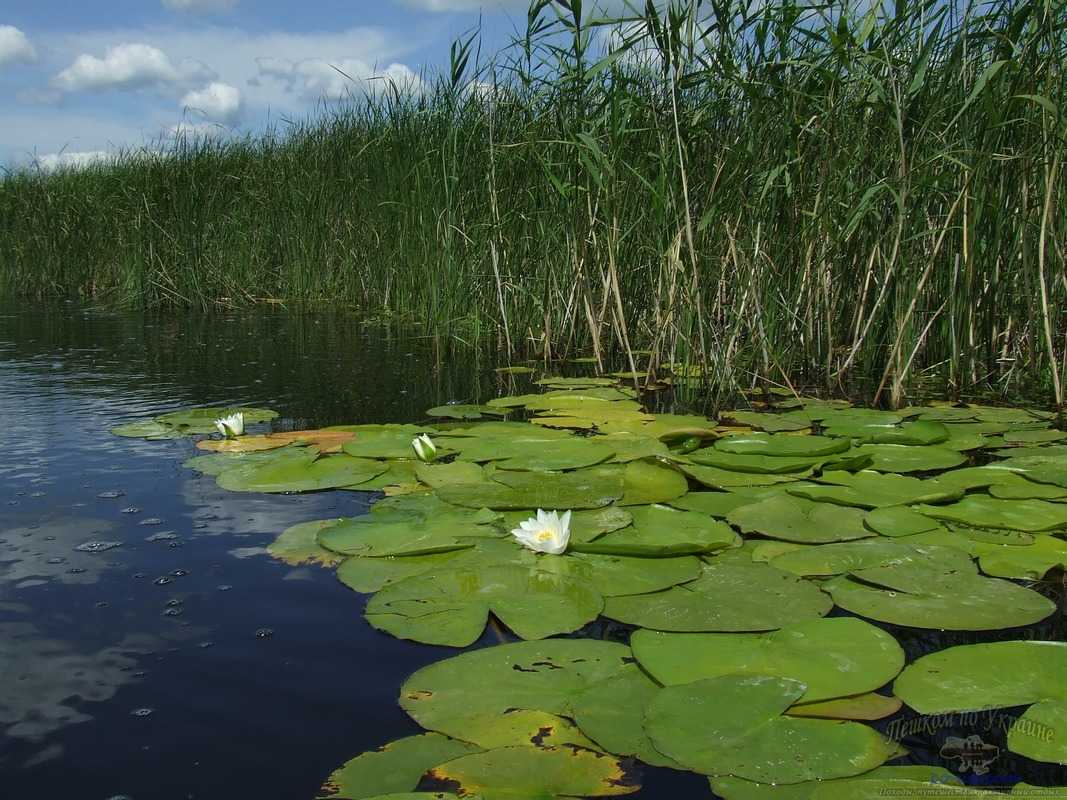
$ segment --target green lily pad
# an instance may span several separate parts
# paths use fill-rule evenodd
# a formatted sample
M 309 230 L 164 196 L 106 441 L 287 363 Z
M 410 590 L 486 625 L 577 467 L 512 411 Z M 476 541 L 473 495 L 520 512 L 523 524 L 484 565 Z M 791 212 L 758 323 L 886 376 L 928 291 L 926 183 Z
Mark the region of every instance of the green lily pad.
M 557 747 L 529 746 L 500 748 L 457 758 L 431 770 L 426 777 L 425 784 L 456 789 L 463 797 L 480 796 L 490 800 L 537 800 L 562 796 L 599 797 L 625 795 L 636 791 L 641 787 L 627 766 L 612 756 L 571 745 Z
M 879 566 L 851 571 L 850 575 L 833 579 L 823 585 L 838 606 L 861 616 L 897 625 L 948 630 L 993 630 L 1033 624 L 1055 612 L 1056 605 L 1038 593 L 1004 580 L 980 577 L 973 565 L 965 570 L 959 565 L 940 565 L 928 559 L 921 561 L 890 562 Z
M 565 473 L 515 472 L 504 471 L 496 472 L 488 483 L 447 485 L 438 490 L 439 497 L 446 502 L 461 506 L 504 510 L 537 508 L 556 509 L 587 509 L 603 507 L 622 497 L 624 492 L 623 471 L 619 466 L 597 467 Z
M 174 426 L 159 422 L 154 419 L 147 419 L 127 423 L 111 428 L 109 433 L 126 438 L 140 438 L 148 440 L 164 440 L 184 437 L 185 433 Z
M 268 409 L 244 407 L 206 407 L 180 410 L 159 415 L 154 419 L 158 422 L 176 428 L 185 434 L 208 434 L 216 432 L 215 420 L 238 413 L 243 414 L 245 424 L 249 425 L 269 421 L 278 417 L 277 412 Z
M 808 472 L 788 474 L 768 474 L 735 472 L 715 467 L 693 464 L 676 457 L 675 461 L 679 469 L 688 476 L 706 487 L 718 490 L 726 490 L 742 488 L 768 486 L 797 481 L 807 476 Z
M 490 433 L 480 436 L 458 436 L 438 437 L 438 443 L 458 452 L 461 459 L 468 462 L 501 462 L 514 458 L 519 465 L 524 458 L 538 457 L 542 454 L 550 453 L 560 446 L 566 447 L 572 442 L 578 442 L 580 447 L 586 446 L 587 440 L 578 438 L 569 433 L 538 429 L 524 423 L 522 432 Z
M 310 458 L 316 456 L 319 452 L 317 448 L 308 448 L 296 446 L 289 446 L 265 451 L 242 453 L 221 453 L 192 457 L 183 462 L 182 467 L 195 470 L 203 474 L 216 477 L 226 471 L 239 467 L 253 465 L 261 465 L 291 458 Z
M 646 710 L 646 730 L 656 749 L 693 771 L 709 775 L 728 775 L 765 783 L 791 783 L 844 777 L 868 772 L 896 754 L 895 746 L 871 728 L 858 723 L 784 717 L 784 712 L 806 692 L 804 683 L 779 677 L 727 675 L 664 688 L 649 703 Z
M 1037 534 L 1032 544 L 1024 546 L 1002 545 L 992 545 L 978 549 L 980 568 L 985 574 L 996 577 L 1029 580 L 1040 580 L 1052 569 L 1058 568 L 1067 570 L 1067 541 L 1053 536 Z
M 946 442 L 950 437 L 950 430 L 939 421 L 923 420 L 898 424 L 875 421 L 871 422 L 839 421 L 830 418 L 824 421 L 824 434 L 829 437 L 839 437 L 855 440 L 860 443 L 877 444 L 890 444 L 914 446 L 931 445 Z
M 650 458 L 655 458 L 668 455 L 669 451 L 667 445 L 658 439 L 650 436 L 628 432 L 620 432 L 599 437 L 594 440 L 611 448 L 614 452 L 613 463 L 625 463 Z
M 462 420 L 478 420 L 487 416 L 492 417 L 506 416 L 508 411 L 485 405 L 461 404 L 451 404 L 430 408 L 425 412 L 427 417 Z
M 352 439 L 345 442 L 342 446 L 343 452 L 354 457 L 376 459 L 413 459 L 415 455 L 412 445 L 413 438 L 426 429 L 417 429 L 411 430 L 373 430 L 361 431 Z M 436 441 L 440 458 L 451 453 L 443 443 Z
M 384 794 L 414 790 L 425 772 L 435 766 L 467 754 L 481 752 L 477 746 L 434 733 L 426 733 L 391 742 L 378 750 L 362 754 L 347 762 L 328 777 L 318 794 L 320 798 L 344 798 L 348 800 L 362 800 Z
M 941 506 L 921 505 L 916 509 L 930 518 L 977 527 L 1008 529 L 1031 532 L 1043 532 L 1067 528 L 1067 505 L 1037 500 L 1004 500 L 978 495 L 969 495 L 956 503 Z
M 664 633 L 640 629 L 632 635 L 631 646 L 638 661 L 651 676 L 664 685 L 676 685 L 725 675 L 774 676 L 790 678 L 804 683 L 807 689 L 797 702 L 807 703 L 873 691 L 892 680 L 904 666 L 904 653 L 893 637 L 872 625 L 856 618 L 841 617 L 811 619 L 789 625 L 777 631 L 760 634 L 700 633 Z
M 1034 641 L 1007 641 L 952 647 L 920 658 L 904 670 L 894 685 L 894 693 L 921 714 L 937 714 L 1029 705 L 1029 709 L 1018 719 L 1008 733 L 1008 748 L 1014 752 L 1039 761 L 1067 764 L 1067 687 L 1062 679 L 1067 673 L 1067 643 Z
M 900 505 L 947 502 L 958 499 L 963 496 L 963 489 L 940 479 L 922 480 L 912 477 L 864 470 L 853 473 L 841 471 L 827 471 L 815 479 L 822 485 L 816 486 L 806 485 L 787 488 L 789 493 L 809 500 L 870 509 Z
M 949 784 L 960 784 L 959 778 L 944 768 L 922 765 L 905 765 L 901 766 L 882 766 L 855 778 L 846 778 L 829 781 L 806 782 L 786 785 L 762 784 L 731 777 L 711 778 L 710 783 L 713 790 L 724 800 L 812 800 L 816 791 L 846 783 L 853 784 L 859 781 L 893 779 L 901 780 L 926 781 L 927 793 L 918 792 L 915 796 L 926 796 L 930 789 Z
M 481 636 L 490 613 L 522 639 L 541 639 L 555 634 L 571 632 L 596 619 L 603 605 L 603 596 L 586 584 L 557 574 L 511 566 L 495 566 L 478 569 L 455 569 L 412 577 L 385 587 L 368 601 L 365 616 L 370 624 L 397 637 L 431 644 L 461 647 L 471 644 Z
M 271 556 L 293 566 L 308 564 L 315 564 L 327 567 L 334 567 L 340 564 L 343 557 L 320 546 L 317 537 L 324 530 L 339 524 L 344 519 L 336 518 L 302 523 L 289 527 L 266 548 Z
M 369 557 L 355 556 L 345 559 L 338 568 L 337 576 L 340 581 L 355 591 L 366 594 L 374 593 L 385 587 L 411 577 L 441 568 L 465 550 L 452 550 L 446 552 L 412 556 L 388 557 Z
M 815 436 L 783 435 L 772 435 L 765 432 L 727 436 L 716 441 L 714 448 L 723 452 L 742 455 L 757 455 L 780 458 L 819 458 L 848 451 L 850 446 L 849 442 Z
M 572 547 L 576 552 L 631 556 L 642 556 L 656 558 L 689 554 L 703 554 L 740 545 L 740 539 L 727 525 L 693 512 L 682 511 L 662 505 L 630 507 L 633 525 L 602 536 L 590 542 L 575 542 Z
M 812 583 L 766 565 L 751 563 L 710 563 L 700 579 L 657 593 L 607 598 L 603 614 L 612 619 L 650 629 L 677 632 L 733 632 L 774 630 L 793 623 L 826 615 L 832 606 L 831 600 Z
M 693 556 L 682 556 L 670 558 L 644 558 L 605 554 L 570 552 L 561 558 L 551 559 L 538 557 L 528 551 L 522 551 L 523 558 L 528 561 L 533 560 L 538 571 L 565 575 L 592 587 L 605 597 L 639 594 L 658 591 L 693 580 L 701 575 L 703 563 Z
M 932 783 L 930 777 L 920 777 L 916 779 L 865 779 L 865 775 L 855 779 L 829 782 L 825 785 L 815 789 L 811 795 L 811 800 L 877 800 L 888 797 L 942 797 L 951 800 L 999 800 L 1003 795 L 983 789 L 964 785 L 944 785 Z
M 929 517 L 902 506 L 877 508 L 867 513 L 864 518 L 864 524 L 868 528 L 882 536 L 893 537 L 904 537 L 938 530 L 941 526 Z
M 519 454 L 493 461 L 499 469 L 533 471 L 554 471 L 571 470 L 596 465 L 611 459 L 615 454 L 614 450 L 596 439 L 575 437 L 567 440 L 542 441 L 523 449 Z
M 356 491 L 384 491 L 390 487 L 403 486 L 418 486 L 417 471 L 420 462 L 409 459 L 396 459 L 382 462 L 386 467 L 385 471 L 369 480 L 350 486 L 341 487 L 347 490 Z
M 871 539 L 862 541 L 827 544 L 783 553 L 772 557 L 769 562 L 774 567 L 804 577 L 827 577 L 896 563 L 907 564 L 932 563 L 938 569 L 974 572 L 968 554 L 962 550 L 926 544 L 916 544 L 880 539 Z
M 1047 483 L 1039 483 L 1012 473 L 1006 473 L 994 483 L 988 486 L 989 494 L 995 498 L 1015 500 L 1026 499 L 1057 500 L 1067 499 L 1067 488 Z
M 718 441 L 714 447 L 700 449 L 689 454 L 688 459 L 698 465 L 709 466 L 732 472 L 737 472 L 776 475 L 804 472 L 826 460 L 827 456 L 775 456 L 747 453 L 736 453 L 719 449 Z
M 839 719 L 863 721 L 873 721 L 883 719 L 897 713 L 904 704 L 897 698 L 871 692 L 863 694 L 795 705 L 787 712 L 790 716 L 813 717 L 825 719 Z
M 623 470 L 624 494 L 619 500 L 619 505 L 630 506 L 670 502 L 684 495 L 688 490 L 688 482 L 685 475 L 665 465 L 648 461 L 635 461 L 626 464 Z
M 457 735 L 463 735 L 462 718 L 472 715 L 501 715 L 512 709 L 537 710 L 563 716 L 570 716 L 573 700 L 588 688 L 623 671 L 632 659 L 630 648 L 617 643 L 587 639 L 551 639 L 507 644 L 461 654 L 426 666 L 414 673 L 401 688 L 400 705 L 422 728 Z
M 784 414 L 738 410 L 720 412 L 720 418 L 727 421 L 731 421 L 770 433 L 800 431 L 811 427 L 811 419 L 805 416 L 795 416 L 789 413 Z
M 254 463 L 227 470 L 216 477 L 219 487 L 232 491 L 276 493 L 283 492 L 300 492 L 352 486 L 368 481 L 386 471 L 387 466 L 384 462 L 350 457 L 346 455 L 320 456 L 314 451 L 282 459 L 277 459 L 261 464 Z
M 860 510 L 830 503 L 815 502 L 798 497 L 781 495 L 734 509 L 727 516 L 727 521 L 747 534 L 756 533 L 771 538 L 803 543 L 821 543 L 854 540 L 876 535 L 863 525 L 865 513 Z
M 679 765 L 660 753 L 653 747 L 644 730 L 644 708 L 661 688 L 634 665 L 628 665 L 619 673 L 587 689 L 572 701 L 572 711 L 575 720 L 582 731 L 608 752 L 624 756 L 633 756 L 650 765 L 679 769 Z
M 457 460 L 449 463 L 435 464 L 419 464 L 415 469 L 415 477 L 421 482 L 435 489 L 440 487 L 461 484 L 472 484 L 483 483 L 487 480 L 483 468 L 478 464 L 466 461 Z
M 865 444 L 858 447 L 856 452 L 872 457 L 871 470 L 898 473 L 921 472 L 950 469 L 964 463 L 967 459 L 959 451 L 937 446 L 914 446 L 895 444 Z
M 461 720 L 465 740 L 485 750 L 504 747 L 521 746 L 547 746 L 574 745 L 592 750 L 599 750 L 597 744 L 587 738 L 574 723 L 560 716 L 536 710 L 512 709 L 500 714 L 466 715 Z
M 502 535 L 495 527 L 483 523 L 486 516 L 461 510 L 453 513 L 423 517 L 404 513 L 374 513 L 349 519 L 321 531 L 318 538 L 320 546 L 339 554 L 370 557 L 424 555 L 462 549 L 472 546 L 472 537 L 494 537 Z
M 758 501 L 750 496 L 732 492 L 722 491 L 702 491 L 700 492 L 691 492 L 682 497 L 672 501 L 670 505 L 676 508 L 696 512 L 724 520 L 730 512 L 737 508 Z

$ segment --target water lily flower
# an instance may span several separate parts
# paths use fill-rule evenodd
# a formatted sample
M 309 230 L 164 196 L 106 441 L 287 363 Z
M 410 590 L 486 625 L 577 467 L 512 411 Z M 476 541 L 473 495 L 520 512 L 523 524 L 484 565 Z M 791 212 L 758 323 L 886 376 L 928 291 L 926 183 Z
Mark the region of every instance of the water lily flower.
M 244 434 L 244 416 L 242 412 L 237 412 L 227 417 L 217 419 L 214 423 L 218 431 L 226 438 L 235 438 Z
M 571 511 L 567 511 L 561 515 L 555 510 L 548 512 L 538 508 L 536 516 L 523 521 L 518 528 L 513 529 L 511 533 L 522 545 L 536 552 L 558 555 L 564 553 L 569 543 Z
M 425 463 L 431 463 L 435 461 L 437 457 L 437 449 L 435 444 L 427 434 L 423 434 L 414 438 L 411 443 L 417 457 L 421 461 Z

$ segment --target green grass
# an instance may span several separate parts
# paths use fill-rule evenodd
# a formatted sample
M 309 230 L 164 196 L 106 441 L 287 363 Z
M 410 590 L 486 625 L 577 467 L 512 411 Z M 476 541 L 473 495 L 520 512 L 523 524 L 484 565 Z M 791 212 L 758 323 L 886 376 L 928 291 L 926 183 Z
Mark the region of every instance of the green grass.
M 475 64 L 471 42 L 456 44 L 451 70 L 421 92 L 385 91 L 256 141 L 181 141 L 163 158 L 126 157 L 116 164 L 43 175 L 24 170 L 0 181 L 0 293 L 35 298 L 62 296 L 135 306 L 245 304 L 271 298 L 317 305 L 348 305 L 365 314 L 420 322 L 436 334 L 489 337 L 502 348 L 557 356 L 584 351 L 627 362 L 630 349 L 651 348 L 654 362 L 698 363 L 712 384 L 729 389 L 765 381 L 839 388 L 864 383 L 875 402 L 899 404 L 916 385 L 955 395 L 980 390 L 1063 402 L 1067 221 L 1067 121 L 1064 114 L 1067 9 L 1049 0 L 972 3 L 900 0 L 873 11 L 810 8 L 791 3 L 677 2 L 665 9 L 639 8 L 623 26 L 616 55 L 603 58 L 609 25 L 577 0 L 543 0 L 531 7 L 529 31 L 491 61 Z M 497 89 L 470 92 L 474 78 Z

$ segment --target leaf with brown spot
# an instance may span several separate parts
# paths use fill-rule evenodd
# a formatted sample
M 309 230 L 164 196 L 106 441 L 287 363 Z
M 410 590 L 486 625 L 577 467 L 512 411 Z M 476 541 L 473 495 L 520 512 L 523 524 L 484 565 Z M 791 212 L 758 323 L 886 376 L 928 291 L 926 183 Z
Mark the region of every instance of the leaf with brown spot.
M 307 430 L 238 437 L 234 439 L 213 439 L 203 440 L 197 443 L 198 449 L 214 452 L 235 453 L 253 452 L 274 449 L 295 443 L 317 446 L 322 453 L 333 453 L 340 452 L 343 444 L 355 436 L 353 432 L 325 429 L 312 429 Z

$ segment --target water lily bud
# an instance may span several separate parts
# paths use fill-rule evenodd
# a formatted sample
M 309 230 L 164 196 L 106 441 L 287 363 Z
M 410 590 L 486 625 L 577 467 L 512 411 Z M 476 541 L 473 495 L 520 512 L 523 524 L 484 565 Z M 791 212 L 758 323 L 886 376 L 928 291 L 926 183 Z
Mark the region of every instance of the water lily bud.
M 437 447 L 428 435 L 423 434 L 412 439 L 412 447 L 418 459 L 425 463 L 431 463 L 435 461 L 437 457 Z

